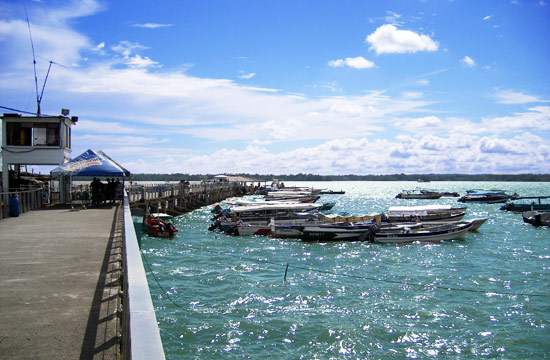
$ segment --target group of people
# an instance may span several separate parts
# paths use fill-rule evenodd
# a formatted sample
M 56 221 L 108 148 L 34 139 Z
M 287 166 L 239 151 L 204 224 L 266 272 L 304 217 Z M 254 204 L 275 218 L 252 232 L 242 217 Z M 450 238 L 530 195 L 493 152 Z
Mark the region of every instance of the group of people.
M 117 190 L 121 184 L 119 179 L 113 179 L 107 178 L 107 184 L 102 183 L 99 179 L 94 177 L 90 184 L 92 205 L 97 206 L 104 203 L 112 203 L 116 201 L 116 196 Z

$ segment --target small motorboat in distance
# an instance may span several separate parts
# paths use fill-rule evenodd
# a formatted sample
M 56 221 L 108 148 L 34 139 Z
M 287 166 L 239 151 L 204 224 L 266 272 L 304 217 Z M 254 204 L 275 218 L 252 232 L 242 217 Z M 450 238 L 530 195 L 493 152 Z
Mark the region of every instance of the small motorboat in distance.
M 427 191 L 423 190 L 404 190 L 396 196 L 396 198 L 403 199 L 438 199 L 442 197 L 442 194 L 438 192 Z
M 323 190 L 320 193 L 321 195 L 325 195 L 329 194 L 327 195 L 336 194 L 345 194 L 345 191 L 341 190 L 340 191 L 328 190 Z
M 467 194 L 457 200 L 459 202 L 472 202 L 489 203 L 487 204 L 496 203 L 503 203 L 510 199 L 515 199 L 520 196 L 517 194 L 508 195 L 505 191 L 501 190 L 468 190 Z

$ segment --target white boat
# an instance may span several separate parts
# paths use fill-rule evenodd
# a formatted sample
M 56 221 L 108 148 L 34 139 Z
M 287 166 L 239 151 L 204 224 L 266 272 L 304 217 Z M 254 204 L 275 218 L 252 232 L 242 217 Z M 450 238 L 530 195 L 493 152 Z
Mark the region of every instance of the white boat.
M 266 204 L 262 205 L 243 206 L 233 207 L 230 211 L 221 214 L 219 218 L 216 219 L 214 224 L 210 226 L 209 230 L 213 230 L 218 227 L 225 232 L 237 232 L 238 223 L 264 222 L 267 225 L 272 218 L 279 219 L 295 219 L 304 218 L 312 216 L 312 212 L 317 210 L 323 205 L 308 203 L 278 203 L 271 205 Z
M 423 190 L 404 190 L 396 196 L 396 198 L 403 199 L 438 199 L 442 197 L 442 194 L 438 192 L 427 191 Z

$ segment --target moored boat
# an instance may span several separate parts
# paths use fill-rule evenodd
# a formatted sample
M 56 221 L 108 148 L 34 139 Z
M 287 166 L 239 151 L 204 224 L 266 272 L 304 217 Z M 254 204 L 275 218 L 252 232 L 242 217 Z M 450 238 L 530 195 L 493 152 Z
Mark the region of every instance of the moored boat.
M 442 222 L 457 221 L 461 220 L 465 215 L 467 208 L 463 207 L 454 208 L 450 205 L 435 205 L 413 206 L 396 206 L 390 207 L 385 215 L 385 221 L 392 222 L 415 221 L 421 221 L 419 222 L 430 221 L 432 222 L 437 221 Z
M 414 242 L 433 243 L 438 243 L 445 240 L 451 240 L 464 238 L 466 234 L 473 226 L 473 221 L 462 223 L 447 223 L 425 228 L 405 230 L 401 232 L 379 232 L 374 235 L 374 242 L 383 243 L 410 243 Z
M 319 193 L 322 195 L 326 195 L 339 194 L 345 194 L 345 191 L 341 190 L 337 191 L 331 190 L 323 190 Z
M 432 226 L 392 227 L 385 228 L 379 226 L 374 223 L 350 224 L 338 224 L 322 225 L 304 226 L 302 230 L 302 234 L 300 238 L 304 241 L 309 242 L 355 241 L 365 241 L 381 243 L 408 243 L 417 242 L 438 243 L 442 241 L 464 238 L 467 232 L 474 227 L 474 221 L 469 221 L 465 222 L 436 224 Z
M 510 199 L 514 199 L 520 197 L 516 193 L 511 195 L 502 190 L 468 190 L 467 194 L 457 200 L 457 201 L 466 203 L 467 202 L 495 203 L 503 203 Z
M 550 196 L 527 196 L 523 197 L 518 197 L 512 201 L 507 203 L 500 208 L 500 210 L 510 211 L 515 212 L 523 212 L 537 210 L 550 210 Z
M 316 216 L 311 212 L 319 210 L 322 205 L 309 203 L 274 203 L 273 205 L 265 204 L 261 205 L 241 206 L 235 207 L 226 212 L 222 212 L 213 219 L 214 223 L 209 227 L 209 231 L 218 228 L 225 232 L 229 232 L 234 233 L 238 230 L 237 227 L 239 223 L 261 223 L 267 226 L 272 218 L 282 220 L 297 220 L 301 218 Z
M 527 211 L 522 213 L 522 217 L 524 222 L 527 223 L 537 226 L 550 226 L 550 212 L 538 211 Z
M 152 217 L 152 218 L 145 219 L 144 223 L 146 227 L 147 233 L 149 236 L 162 237 L 172 237 L 179 230 L 170 222 L 165 221 L 159 218 Z
M 404 190 L 396 196 L 396 198 L 405 199 L 438 199 L 442 197 L 441 193 L 422 190 Z
M 344 241 L 373 241 L 375 232 L 378 231 L 378 226 L 374 223 L 366 223 L 362 224 L 328 224 L 308 226 L 304 226 L 301 231 L 302 233 L 300 237 L 301 240 L 307 242 L 321 242 Z

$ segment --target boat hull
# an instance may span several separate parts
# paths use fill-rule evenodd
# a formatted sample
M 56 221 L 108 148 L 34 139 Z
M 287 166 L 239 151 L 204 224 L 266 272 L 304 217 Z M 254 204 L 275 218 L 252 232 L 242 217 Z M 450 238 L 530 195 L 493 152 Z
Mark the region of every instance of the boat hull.
M 529 211 L 522 213 L 523 222 L 531 224 L 535 226 L 550 226 L 550 212 Z
M 374 237 L 374 242 L 381 243 L 410 243 L 415 242 L 434 243 L 438 243 L 445 240 L 451 240 L 464 238 L 466 234 L 473 226 L 473 222 L 467 222 L 469 223 L 459 225 L 449 224 L 442 225 L 435 228 L 422 229 L 415 231 L 396 233 L 376 233 Z
M 307 226 L 302 229 L 301 240 L 307 242 L 322 242 L 345 241 L 372 241 L 374 233 L 373 226 L 324 226 Z

